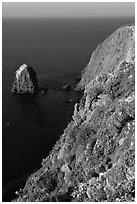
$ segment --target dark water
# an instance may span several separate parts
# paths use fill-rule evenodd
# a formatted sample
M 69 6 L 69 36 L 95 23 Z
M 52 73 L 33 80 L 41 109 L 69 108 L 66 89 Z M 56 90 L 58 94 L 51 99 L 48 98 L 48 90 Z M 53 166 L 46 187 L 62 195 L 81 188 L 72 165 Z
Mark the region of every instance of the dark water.
M 2 95 L 3 105 L 3 138 L 2 142 L 3 148 L 3 159 L 2 164 L 3 168 L 3 201 L 9 201 L 15 197 L 14 192 L 23 186 L 28 176 L 40 166 L 42 159 L 46 157 L 56 141 L 63 132 L 63 130 L 71 119 L 75 102 L 81 97 L 79 94 L 72 91 L 68 92 L 64 92 L 58 89 L 67 83 L 69 83 L 74 87 L 76 84 L 75 78 L 80 75 L 81 72 L 88 62 L 92 53 L 98 44 L 101 42 L 116 29 L 120 26 L 134 21 L 134 19 L 53 19 L 13 20 L 4 19 L 3 22 L 2 57 L 3 91 Z M 34 97 L 19 97 L 15 96 L 10 93 L 11 84 L 14 78 L 14 73 L 23 62 L 31 66 L 35 69 L 40 85 L 45 86 L 49 88 L 47 95 L 38 95 Z M 67 103 L 64 101 L 72 99 L 73 103 Z

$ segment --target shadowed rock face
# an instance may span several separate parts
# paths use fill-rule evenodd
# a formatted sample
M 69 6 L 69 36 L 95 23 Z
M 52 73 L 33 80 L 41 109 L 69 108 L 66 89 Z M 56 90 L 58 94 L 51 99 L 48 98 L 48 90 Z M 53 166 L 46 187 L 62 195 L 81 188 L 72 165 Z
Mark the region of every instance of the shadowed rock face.
M 19 195 L 16 201 L 29 201 L 33 202 L 40 201 L 53 201 L 96 202 L 103 202 L 126 201 L 130 202 L 135 200 L 135 66 L 134 61 L 129 62 L 125 60 L 134 57 L 134 52 L 129 52 L 127 58 L 125 54 L 124 60 L 115 65 L 114 69 L 106 72 L 100 73 L 92 79 L 89 80 L 84 89 L 84 94 L 80 102 L 75 104 L 75 108 L 72 121 L 68 125 L 63 134 L 57 142 L 50 154 L 47 158 L 42 160 L 42 167 L 35 173 L 30 176 L 23 190 L 19 192 Z M 129 43 L 134 44 L 134 39 Z
M 11 91 L 15 93 L 21 94 L 23 93 L 28 94 L 32 94 L 37 93 L 38 89 L 38 87 L 36 73 L 33 68 L 25 64 L 21 65 L 19 69 L 16 72 L 15 79 L 12 85 Z

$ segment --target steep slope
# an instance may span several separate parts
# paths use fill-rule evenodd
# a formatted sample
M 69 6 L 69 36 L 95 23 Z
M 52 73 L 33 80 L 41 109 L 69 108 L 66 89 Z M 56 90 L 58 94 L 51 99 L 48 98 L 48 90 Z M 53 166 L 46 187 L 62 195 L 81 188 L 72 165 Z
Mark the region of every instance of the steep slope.
M 78 84 L 76 88 L 76 90 L 83 90 L 84 88 L 88 83 L 91 79 L 95 78 L 98 74 L 106 72 L 110 72 L 114 70 L 118 64 L 122 62 L 122 61 L 126 61 L 132 63 L 134 63 L 135 57 L 135 38 L 134 33 L 135 35 L 135 29 L 133 25 L 128 25 L 121 27 L 111 34 L 103 43 L 99 44 L 95 51 L 94 51 L 88 64 L 84 70 L 82 74 L 82 78 L 81 80 Z
M 100 73 L 93 79 L 90 78 L 84 89 L 84 94 L 79 104 L 76 104 L 72 121 L 64 131 L 64 133 L 60 138 L 47 158 L 43 160 L 41 169 L 40 169 L 29 178 L 23 190 L 19 192 L 18 198 L 16 201 L 65 201 L 111 201 L 134 201 L 135 195 L 135 161 L 134 157 L 135 151 L 135 138 L 134 134 L 135 122 L 135 113 L 134 109 L 135 97 L 135 67 L 134 60 L 128 61 L 127 59 L 134 59 L 134 51 L 132 48 L 132 52 L 125 54 L 125 58 L 118 63 L 115 64 L 114 68 Z M 134 40 L 129 42 L 134 46 Z M 129 37 L 126 42 L 128 44 Z

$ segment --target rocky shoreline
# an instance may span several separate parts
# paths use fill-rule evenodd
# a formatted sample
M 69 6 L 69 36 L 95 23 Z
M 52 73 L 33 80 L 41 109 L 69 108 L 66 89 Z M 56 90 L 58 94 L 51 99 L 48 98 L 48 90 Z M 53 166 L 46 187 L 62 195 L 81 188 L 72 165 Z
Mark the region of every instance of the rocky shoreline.
M 23 190 L 16 192 L 18 198 L 13 201 L 24 202 L 38 202 L 71 201 L 75 202 L 79 201 L 88 202 L 103 202 L 107 201 L 112 202 L 118 201 L 122 202 L 135 200 L 135 124 L 135 44 L 134 33 L 136 28 L 132 25 L 128 25 L 120 28 L 105 40 L 93 53 L 89 63 L 85 70 L 83 71 L 81 79 L 77 86 L 76 90 L 83 90 L 84 93 L 80 103 L 76 103 L 72 121 L 68 125 L 63 134 L 57 142 L 47 158 L 42 160 L 42 167 L 36 172 L 29 177 Z

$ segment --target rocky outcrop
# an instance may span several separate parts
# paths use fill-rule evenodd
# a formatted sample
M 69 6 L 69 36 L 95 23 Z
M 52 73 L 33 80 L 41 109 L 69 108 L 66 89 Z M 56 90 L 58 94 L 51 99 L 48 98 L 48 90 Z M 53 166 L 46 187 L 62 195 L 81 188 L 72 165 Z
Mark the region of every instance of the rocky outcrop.
M 63 89 L 61 90 L 68 91 L 71 89 L 71 85 L 70 84 L 67 84 L 61 88 Z
M 90 79 L 84 88 L 84 93 L 80 103 L 76 103 L 72 121 L 68 125 L 63 134 L 60 138 L 47 158 L 42 160 L 42 167 L 35 173 L 30 176 L 23 190 L 19 192 L 19 195 L 16 201 L 29 201 L 34 202 L 41 201 L 45 202 L 50 201 L 75 201 L 95 202 L 134 201 L 135 199 L 135 67 L 134 60 L 129 62 L 127 59 L 131 59 L 135 56 L 133 49 L 132 52 L 128 52 L 123 61 L 116 63 L 113 69 L 108 70 L 101 72 L 92 79 Z M 134 39 L 130 42 L 132 47 L 134 47 Z M 123 38 L 127 38 L 126 37 L 123 31 Z
M 11 91 L 15 93 L 21 94 L 25 93 L 26 95 L 26 93 L 33 94 L 38 92 L 38 87 L 36 73 L 33 68 L 25 64 L 24 64 L 19 67 L 19 68 L 16 72 L 15 79 L 12 85 Z
M 44 87 L 40 87 L 39 90 L 42 95 L 46 95 L 48 91 L 48 88 Z
M 135 39 L 134 35 L 135 29 L 133 25 L 127 25 L 122 27 L 121 27 L 114 32 L 103 42 L 99 44 L 95 51 L 94 51 L 88 64 L 82 73 L 82 77 L 80 82 L 77 85 L 76 90 L 83 90 L 90 80 L 95 78 L 98 75 L 102 73 L 114 71 L 114 70 L 118 64 L 119 64 L 123 61 L 134 63 L 135 59 Z

